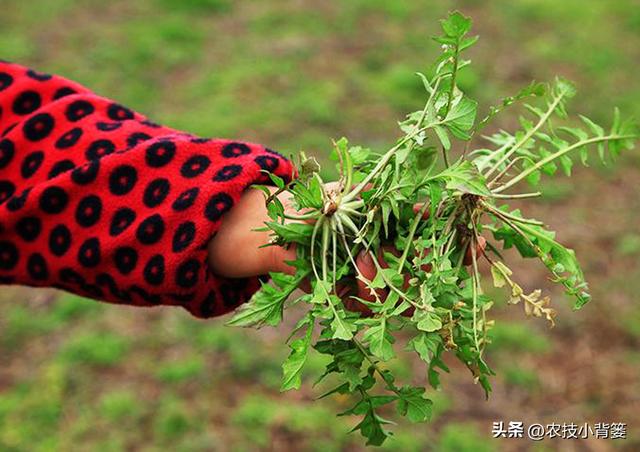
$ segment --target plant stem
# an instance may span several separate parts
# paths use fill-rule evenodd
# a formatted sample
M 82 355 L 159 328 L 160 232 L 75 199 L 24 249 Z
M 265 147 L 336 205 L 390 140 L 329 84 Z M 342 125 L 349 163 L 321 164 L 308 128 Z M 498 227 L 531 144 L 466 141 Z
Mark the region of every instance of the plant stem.
M 492 193 L 490 197 L 492 198 L 503 199 L 521 199 L 538 197 L 542 195 L 542 193 L 540 192 L 531 192 L 533 193 L 511 194 L 504 194 Z
M 565 95 L 563 91 L 555 98 L 545 113 L 540 119 L 537 124 L 526 133 L 524 137 L 520 140 L 495 164 L 489 170 L 484 176 L 487 178 L 495 171 L 517 151 L 521 147 L 545 124 Z
M 579 141 L 546 157 L 516 176 L 508 182 L 492 191 L 495 193 L 499 193 L 509 188 L 550 162 L 558 158 L 575 149 L 595 143 L 615 140 L 619 140 L 637 138 L 633 135 L 608 135 L 601 137 L 595 137 L 588 139 Z
M 477 332 L 477 308 L 479 291 L 481 290 L 479 279 L 479 272 L 477 262 L 478 231 L 476 230 L 474 219 L 471 217 L 471 221 L 473 229 L 473 235 L 469 245 L 471 247 L 472 267 L 473 268 L 472 275 L 472 288 L 473 310 L 473 324 L 474 340 L 479 359 L 482 355 L 482 349 L 481 351 Z
M 368 252 L 376 268 L 377 272 L 380 272 L 382 278 L 385 283 L 390 289 L 398 294 L 402 299 L 406 301 L 417 309 L 424 310 L 426 309 L 426 307 L 418 304 L 406 296 L 404 292 L 394 286 L 390 280 L 385 276 L 383 270 L 380 266 L 376 257 L 370 250 Z
M 328 270 L 327 256 L 329 249 L 329 243 L 330 225 L 326 220 L 323 224 L 322 229 L 322 273 L 323 279 L 326 283 Z
M 451 86 L 449 90 L 447 103 L 443 116 L 445 119 L 450 110 L 456 85 L 456 81 L 458 69 L 459 49 L 459 42 L 456 42 L 454 52 L 452 73 L 451 74 Z M 445 156 L 445 164 L 446 162 L 446 155 Z M 445 150 L 442 151 L 446 154 Z
M 314 228 L 312 232 L 310 246 L 310 260 L 312 269 L 315 277 L 318 280 L 322 279 L 319 276 L 317 269 L 315 265 L 315 246 L 316 238 L 318 231 L 325 219 L 322 215 L 316 223 L 315 222 Z
M 502 217 L 504 217 L 516 222 L 538 226 L 544 226 L 544 223 L 536 220 L 527 219 L 518 217 L 510 214 L 504 211 L 498 209 L 485 202 L 481 202 L 482 206 L 492 213 L 497 214 Z
M 501 178 L 505 176 L 510 169 L 519 161 L 525 159 L 525 156 L 521 156 L 514 159 L 497 175 L 489 182 L 487 183 L 488 187 L 491 187 L 497 183 Z
M 414 218 L 412 223 L 410 227 L 409 234 L 405 243 L 405 247 L 404 249 L 398 265 L 398 273 L 401 274 L 403 270 L 409 252 L 412 247 L 412 242 L 418 226 L 429 204 L 425 202 L 422 207 L 419 211 Z

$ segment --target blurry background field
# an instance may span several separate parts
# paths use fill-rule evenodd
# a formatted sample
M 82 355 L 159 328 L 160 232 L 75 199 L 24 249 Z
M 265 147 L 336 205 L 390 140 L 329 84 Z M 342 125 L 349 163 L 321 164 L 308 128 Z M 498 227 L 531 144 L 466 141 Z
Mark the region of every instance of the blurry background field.
M 580 95 L 571 107 L 607 124 L 614 105 L 640 118 L 640 0 L 405 1 L 371 0 L 333 1 L 125 0 L 2 0 L 0 18 L 0 57 L 73 79 L 173 127 L 208 136 L 221 136 L 263 142 L 287 154 L 303 150 L 325 158 L 332 138 L 343 136 L 374 147 L 390 144 L 396 136 L 395 120 L 420 107 L 425 93 L 413 72 L 426 69 L 438 48 L 428 37 L 436 33 L 437 19 L 455 7 L 472 16 L 482 41 L 471 53 L 475 64 L 459 81 L 485 107 L 534 79 L 546 81 L 558 73 L 578 82 Z M 318 393 L 307 380 L 302 392 L 278 393 L 285 330 L 248 331 L 223 327 L 223 319 L 201 322 L 179 309 L 138 309 L 110 306 L 51 291 L 5 287 L 0 294 L 0 451 L 59 451 L 361 450 L 361 437 L 346 434 L 355 420 L 333 416 L 348 402 L 339 398 L 312 402 Z M 612 168 L 578 168 L 574 177 L 544 183 L 545 201 L 527 202 L 527 211 L 549 223 L 582 260 L 595 297 L 593 303 L 574 315 L 557 289 L 551 288 L 559 312 L 558 327 L 549 331 L 543 322 L 525 320 L 519 307 L 497 306 L 499 319 L 489 360 L 498 371 L 493 396 L 487 403 L 466 370 L 455 365 L 441 392 L 433 394 L 437 411 L 430 425 L 401 424 L 386 450 L 480 451 L 485 450 L 640 450 L 640 151 L 625 156 Z M 491 422 L 499 420 L 533 422 L 627 422 L 627 441 L 578 441 L 528 443 L 523 440 L 491 440 Z M 524 285 L 549 287 L 542 267 L 533 261 L 526 267 Z M 406 378 L 423 379 L 423 367 L 406 359 L 399 372 Z M 309 371 L 317 374 L 324 362 L 319 358 L 310 360 Z

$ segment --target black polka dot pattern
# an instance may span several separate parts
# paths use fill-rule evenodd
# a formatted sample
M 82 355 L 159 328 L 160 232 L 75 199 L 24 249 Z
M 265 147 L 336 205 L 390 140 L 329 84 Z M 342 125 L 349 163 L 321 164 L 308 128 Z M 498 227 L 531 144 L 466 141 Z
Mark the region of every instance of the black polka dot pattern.
M 35 253 L 28 257 L 27 266 L 27 271 L 31 278 L 37 281 L 42 281 L 48 279 L 49 275 L 47 264 L 41 253 Z
M 13 159 L 15 154 L 15 146 L 13 142 L 8 139 L 4 139 L 0 141 L 0 169 L 6 168 Z
M 195 223 L 191 221 L 188 221 L 181 224 L 176 230 L 173 237 L 172 244 L 172 248 L 173 252 L 181 252 L 188 248 L 193 241 L 195 237 L 196 231 L 196 227 Z
M 19 260 L 19 252 L 17 247 L 12 242 L 4 240 L 0 240 L 0 270 L 12 270 L 17 264 Z
M 101 139 L 92 142 L 88 147 L 85 154 L 87 160 L 97 160 L 101 158 L 114 152 L 115 150 L 115 146 L 113 142 L 109 140 L 105 139 Z
M 131 247 L 123 246 L 116 249 L 114 256 L 114 264 L 116 268 L 121 274 L 126 275 L 130 274 L 136 267 L 138 260 L 138 254 L 135 249 Z
M 182 192 L 171 206 L 176 211 L 183 211 L 187 209 L 193 205 L 199 193 L 199 188 L 195 187 Z
M 47 113 L 40 113 L 29 118 L 24 124 L 23 130 L 25 138 L 30 141 L 39 141 L 47 137 L 53 130 L 55 122 L 53 117 Z
M 81 286 L 86 284 L 86 280 L 83 276 L 73 269 L 68 267 L 63 267 L 59 273 L 59 277 L 62 282 L 67 283 L 81 285 Z
M 112 237 L 116 237 L 122 233 L 135 221 L 136 217 L 136 213 L 131 209 L 126 207 L 122 207 L 116 211 L 112 218 L 110 226 L 109 233 Z
M 73 161 L 69 159 L 65 159 L 58 162 L 52 167 L 48 175 L 47 179 L 52 179 L 65 172 L 73 170 L 76 167 Z
M 113 131 L 118 129 L 123 126 L 121 122 L 101 122 L 103 121 L 96 123 L 96 128 L 101 131 Z
M 15 184 L 8 180 L 0 180 L 0 204 L 4 203 L 7 200 L 12 197 L 16 189 Z
M 109 178 L 109 189 L 111 193 L 117 196 L 122 196 L 128 194 L 133 188 L 136 183 L 138 178 L 136 169 L 132 166 L 128 165 L 120 165 L 111 174 Z
M 77 92 L 73 89 L 69 87 L 62 87 L 55 91 L 54 95 L 53 96 L 53 100 L 57 100 L 67 96 L 76 94 Z
M 39 206 L 42 211 L 48 214 L 59 214 L 66 208 L 69 200 L 69 196 L 61 187 L 52 186 L 45 189 L 42 193 L 39 200 Z
M 127 148 L 131 148 L 141 143 L 150 139 L 151 139 L 151 136 L 145 133 L 141 132 L 135 132 L 127 137 Z
M 101 254 L 100 243 L 98 238 L 94 237 L 86 240 L 80 247 L 78 253 L 78 262 L 81 266 L 89 268 L 93 268 L 97 266 L 100 262 L 101 258 Z
M 223 147 L 222 152 L 222 156 L 226 158 L 234 158 L 249 154 L 252 152 L 249 146 L 243 143 L 230 143 Z
M 227 165 L 217 172 L 213 179 L 214 182 L 219 182 L 228 181 L 233 179 L 237 177 L 242 171 L 242 165 Z
M 54 146 L 59 149 L 66 149 L 74 146 L 78 141 L 81 137 L 83 133 L 82 129 L 78 127 L 75 127 L 62 135 L 56 142 Z
M 266 171 L 271 172 L 275 171 L 278 167 L 280 160 L 274 157 L 268 156 L 259 156 L 255 158 L 255 162 L 259 165 L 261 169 Z
M 40 72 L 30 69 L 26 72 L 27 76 L 35 80 L 40 81 L 47 81 L 51 79 L 52 75 L 45 73 Z
M 86 228 L 95 225 L 100 219 L 102 211 L 102 201 L 97 195 L 88 195 L 79 202 L 75 214 L 76 222 L 81 226 Z
M 213 222 L 220 220 L 223 214 L 230 210 L 233 205 L 233 200 L 228 194 L 224 193 L 218 193 L 210 198 L 206 206 L 205 210 L 205 214 L 206 218 Z
M 7 136 L 18 124 L 17 122 L 10 125 L 3 131 L 1 136 Z
M 211 163 L 211 160 L 207 157 L 203 155 L 195 155 L 197 156 L 190 157 L 182 166 L 180 171 L 182 176 L 186 178 L 193 178 L 198 176 L 207 170 Z
M 145 245 L 151 245 L 160 241 L 164 233 L 165 225 L 162 218 L 158 213 L 150 216 L 141 222 L 136 232 L 136 236 L 139 242 Z
M 5 72 L 0 72 L 0 92 L 3 91 L 13 84 L 14 78 L 9 74 Z
M 147 207 L 152 208 L 156 207 L 163 203 L 167 197 L 169 193 L 170 189 L 170 185 L 169 181 L 165 178 L 158 178 L 149 183 L 144 192 L 143 202 Z
M 21 195 L 15 195 L 9 199 L 6 205 L 7 209 L 12 212 L 16 212 L 24 207 L 27 201 L 28 196 L 31 190 L 30 188 L 22 191 Z
M 52 254 L 59 257 L 64 255 L 69 249 L 71 245 L 72 239 L 71 233 L 69 229 L 63 224 L 59 224 L 52 229 L 49 238 L 49 248 Z
M 36 240 L 39 236 L 42 230 L 42 222 L 39 217 L 25 216 L 20 219 L 16 224 L 16 232 L 19 237 L 26 242 L 32 242 Z
M 179 287 L 186 288 L 192 288 L 197 284 L 198 280 L 198 275 L 200 267 L 200 263 L 194 259 L 190 259 L 178 266 L 176 273 L 176 283 Z
M 107 113 L 108 117 L 113 120 L 117 120 L 119 121 L 133 119 L 134 115 L 132 111 L 125 107 L 116 103 L 112 103 L 112 104 L 108 106 Z
M 163 283 L 165 275 L 165 264 L 164 257 L 159 254 L 153 256 L 147 263 L 144 268 L 143 274 L 146 282 L 152 285 L 159 285 Z
M 36 151 L 27 155 L 23 161 L 21 167 L 21 174 L 24 179 L 31 178 L 39 168 L 44 160 L 44 152 L 40 151 Z
M 76 100 L 68 105 L 65 113 L 66 117 L 70 122 L 74 122 L 78 121 L 87 116 L 92 114 L 95 110 L 95 107 L 89 102 L 85 100 Z
M 95 181 L 99 172 L 100 164 L 100 160 L 94 160 L 84 165 L 79 167 L 78 167 L 73 170 L 71 174 L 71 178 L 74 183 L 82 186 L 87 185 Z
M 146 150 L 146 162 L 148 166 L 155 168 L 160 168 L 170 163 L 174 157 L 176 150 L 176 144 L 170 141 L 160 141 L 149 146 Z
M 19 94 L 15 99 L 13 103 L 12 108 L 13 112 L 18 115 L 27 115 L 35 111 L 41 106 L 42 102 L 40 95 L 36 92 L 31 90 L 27 90 Z

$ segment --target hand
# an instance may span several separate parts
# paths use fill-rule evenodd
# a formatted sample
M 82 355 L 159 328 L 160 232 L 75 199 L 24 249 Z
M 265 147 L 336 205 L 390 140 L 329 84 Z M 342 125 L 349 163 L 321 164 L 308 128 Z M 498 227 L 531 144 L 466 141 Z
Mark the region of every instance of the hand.
M 263 275 L 269 272 L 282 272 L 290 274 L 295 273 L 295 269 L 284 262 L 295 260 L 296 254 L 294 245 L 287 248 L 276 246 L 260 247 L 271 241 L 270 231 L 255 231 L 265 226 L 265 222 L 272 221 L 268 215 L 263 192 L 254 188 L 249 188 L 242 196 L 239 201 L 224 217 L 221 225 L 215 236 L 211 239 L 208 246 L 209 256 L 209 264 L 214 273 L 222 277 L 239 278 Z M 297 213 L 291 203 L 291 194 L 284 192 L 278 196 L 288 213 Z

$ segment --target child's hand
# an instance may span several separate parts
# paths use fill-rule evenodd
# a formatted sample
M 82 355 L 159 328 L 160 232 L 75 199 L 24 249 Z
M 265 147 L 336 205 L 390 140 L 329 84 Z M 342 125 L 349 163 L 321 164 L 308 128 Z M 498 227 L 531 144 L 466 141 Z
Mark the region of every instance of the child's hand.
M 268 216 L 263 192 L 257 189 L 250 188 L 243 195 L 240 200 L 224 217 L 221 225 L 217 233 L 209 243 L 209 263 L 214 273 L 223 277 L 238 278 L 262 275 L 272 272 L 282 272 L 293 274 L 296 270 L 284 261 L 296 260 L 296 252 L 294 246 L 287 249 L 280 246 L 271 246 L 260 248 L 271 240 L 269 231 L 255 231 L 263 226 L 272 219 Z M 297 213 L 290 201 L 290 194 L 284 192 L 278 196 L 288 213 L 293 214 Z

